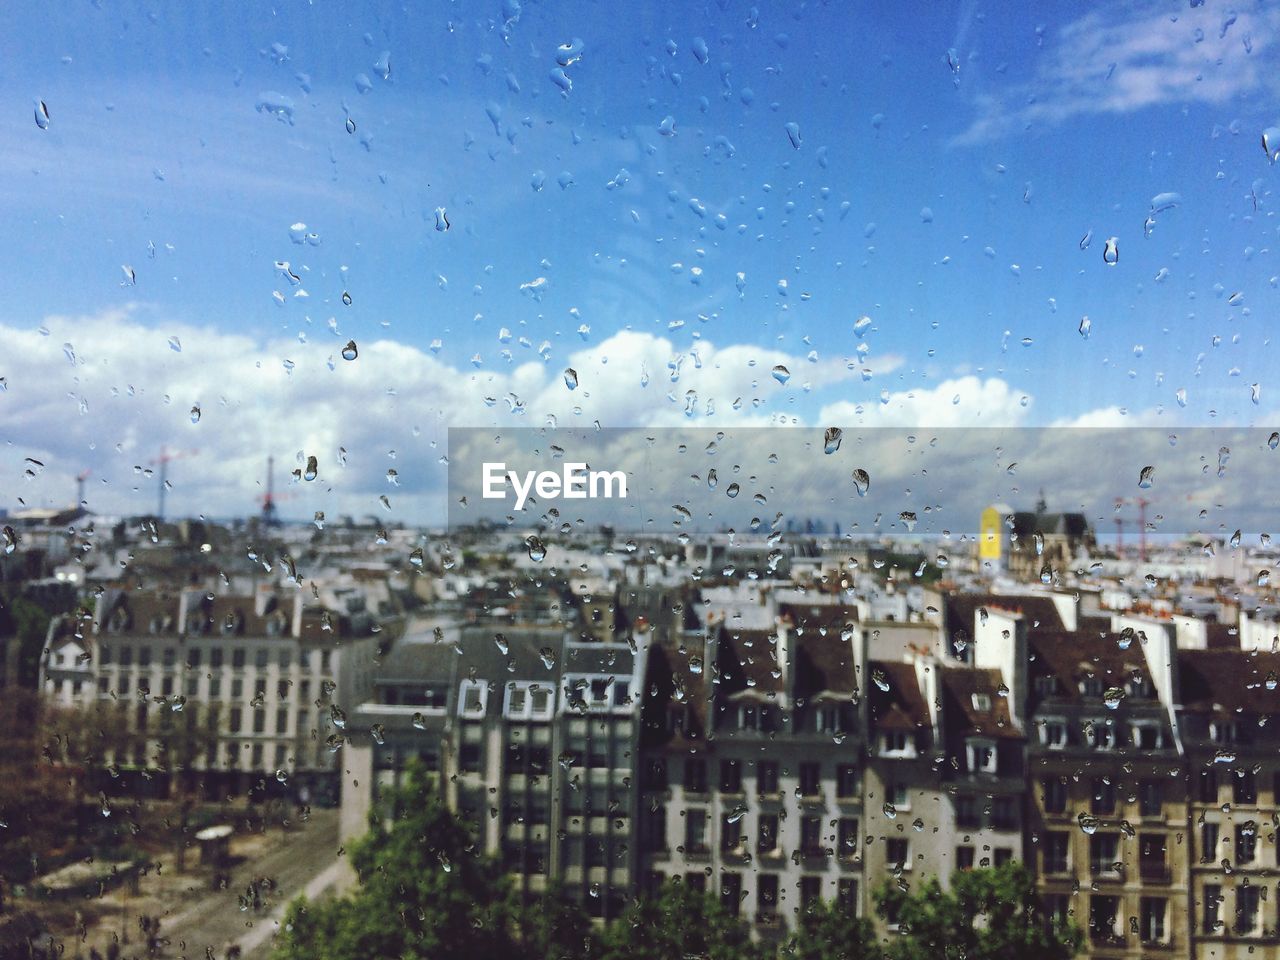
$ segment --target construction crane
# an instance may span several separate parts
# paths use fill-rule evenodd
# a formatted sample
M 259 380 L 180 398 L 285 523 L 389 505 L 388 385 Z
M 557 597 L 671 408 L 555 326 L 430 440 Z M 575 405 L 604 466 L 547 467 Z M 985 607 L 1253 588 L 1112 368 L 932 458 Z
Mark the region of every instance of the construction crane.
M 151 465 L 158 465 L 159 469 L 158 476 L 159 482 L 157 512 L 157 523 L 164 520 L 167 483 L 168 463 L 173 460 L 196 456 L 200 451 L 196 449 L 177 451 L 170 451 L 162 445 L 159 456 L 151 461 Z
M 1126 505 L 1136 505 L 1138 509 L 1139 549 L 1139 557 L 1141 562 L 1146 562 L 1146 509 L 1152 502 L 1143 497 L 1133 498 L 1118 498 L 1115 501 L 1117 537 L 1117 557 L 1123 556 L 1123 527 L 1124 519 L 1119 515 L 1119 511 Z

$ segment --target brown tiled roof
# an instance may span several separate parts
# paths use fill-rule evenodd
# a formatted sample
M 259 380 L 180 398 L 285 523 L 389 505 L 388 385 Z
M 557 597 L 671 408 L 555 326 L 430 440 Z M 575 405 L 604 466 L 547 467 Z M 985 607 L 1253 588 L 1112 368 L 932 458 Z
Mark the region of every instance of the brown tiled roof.
M 940 668 L 946 720 L 948 732 L 977 733 L 1001 739 L 1021 739 L 1024 735 L 1013 725 L 1009 712 L 1007 695 L 1001 695 L 1001 673 L 995 669 L 955 668 Z M 989 698 L 990 706 L 988 710 L 979 710 L 974 703 L 974 694 L 984 694 Z
M 989 611 L 1021 612 L 1030 631 L 1062 631 L 1065 626 L 1052 599 L 1042 595 L 964 594 L 948 594 L 945 601 L 947 628 L 953 636 L 958 629 L 964 629 L 969 636 L 973 633 L 977 611 L 984 606 Z
M 749 690 L 766 696 L 783 692 L 784 686 L 782 671 L 778 661 L 776 638 L 774 631 L 762 630 L 721 628 L 717 646 L 717 668 L 721 691 L 728 695 Z
M 1136 672 L 1145 677 L 1147 673 L 1143 653 L 1135 641 L 1126 649 L 1120 649 L 1121 635 L 1111 633 L 1101 634 L 1091 631 L 1050 631 L 1030 634 L 1029 643 L 1032 659 L 1031 676 L 1055 675 L 1058 680 L 1058 696 L 1075 701 L 1082 700 L 1078 684 L 1081 679 L 1091 676 L 1098 678 L 1105 687 L 1123 686 Z
M 1240 650 L 1240 640 L 1238 628 L 1233 624 L 1226 624 L 1210 622 L 1206 625 L 1207 648 L 1217 650 Z
M 1181 702 L 1185 711 L 1200 713 L 1228 713 L 1269 714 L 1280 713 L 1280 654 L 1247 652 L 1242 650 L 1185 650 L 1178 653 Z M 1268 689 L 1268 681 L 1276 685 L 1277 689 Z
M 872 724 L 879 729 L 913 730 L 930 725 L 930 716 L 928 707 L 919 687 L 914 667 L 906 662 L 873 661 L 869 664 L 872 680 L 869 686 L 869 705 Z
M 852 643 L 842 637 L 838 629 L 824 634 L 808 632 L 793 638 L 796 674 L 794 687 L 795 697 L 807 698 L 823 692 L 851 696 L 858 692 L 858 681 Z
M 667 743 L 677 745 L 701 742 L 707 729 L 708 694 L 707 669 L 705 665 L 696 671 L 690 668 L 690 660 L 702 657 L 702 650 L 686 647 L 682 650 L 666 645 L 656 644 L 649 648 L 642 715 L 643 736 L 647 743 Z M 667 732 L 667 712 L 682 705 L 686 710 L 684 731 L 671 736 Z M 677 700 L 677 689 L 683 690 L 683 697 Z

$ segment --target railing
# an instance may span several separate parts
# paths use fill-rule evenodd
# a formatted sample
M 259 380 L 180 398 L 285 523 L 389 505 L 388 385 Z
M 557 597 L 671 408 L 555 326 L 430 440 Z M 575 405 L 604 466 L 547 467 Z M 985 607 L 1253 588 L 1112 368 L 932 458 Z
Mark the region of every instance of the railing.
M 1170 883 L 1172 878 L 1171 869 L 1165 862 L 1140 862 L 1139 875 L 1143 881 L 1159 883 Z

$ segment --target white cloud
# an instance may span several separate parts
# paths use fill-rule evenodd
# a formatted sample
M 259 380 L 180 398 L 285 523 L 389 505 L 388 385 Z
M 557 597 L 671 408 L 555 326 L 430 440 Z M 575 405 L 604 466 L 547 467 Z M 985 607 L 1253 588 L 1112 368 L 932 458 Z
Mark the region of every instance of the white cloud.
M 981 143 L 1020 132 L 1029 125 L 1055 125 L 1080 115 L 1125 114 L 1153 106 L 1170 103 L 1222 104 L 1246 94 L 1273 96 L 1279 86 L 1271 63 L 1280 21 L 1280 11 L 1261 8 L 1236 12 L 1209 5 L 1170 12 L 1168 7 L 1151 5 L 1137 11 L 1122 4 L 1095 9 L 1057 31 L 1037 61 L 1034 76 L 1028 83 L 1006 85 L 999 97 L 981 92 L 973 98 L 978 116 L 953 142 L 958 145 Z
M 990 427 L 1013 427 L 1025 425 L 1032 402 L 1030 397 L 1000 378 L 992 377 L 984 379 L 971 375 L 943 381 L 935 387 L 888 393 L 887 403 L 877 398 L 861 403 L 843 401 L 823 407 L 820 418 L 823 422 L 838 425 L 929 427 L 985 426 Z
M 497 369 L 450 366 L 425 349 L 390 340 L 360 342 L 358 359 L 345 362 L 339 354 L 346 339 L 320 327 L 306 339 L 260 338 L 156 319 L 149 308 L 137 305 L 90 316 L 46 318 L 47 333 L 0 324 L 10 357 L 0 404 L 6 447 L 0 453 L 0 488 L 30 505 L 66 504 L 73 499 L 77 472 L 93 469 L 85 497 L 96 512 L 129 515 L 154 510 L 158 480 L 146 474 L 164 446 L 183 455 L 170 466 L 168 513 L 233 517 L 252 513 L 265 482 L 267 456 L 276 457 L 276 487 L 288 496 L 280 506 L 290 516 L 355 514 L 411 521 L 439 519 L 443 509 L 444 464 L 448 427 L 546 427 L 551 417 L 562 427 L 761 425 L 807 418 L 822 391 L 861 384 L 861 366 L 851 369 L 843 359 L 818 360 L 742 344 L 715 345 L 705 340 L 688 352 L 653 334 L 624 331 L 549 363 L 533 360 Z M 318 457 L 319 479 L 294 485 L 289 476 L 302 455 Z M 25 482 L 26 458 L 42 461 L 44 470 Z M 567 365 L 578 371 L 578 388 L 569 391 L 562 376 Z M 770 372 L 780 364 L 791 370 L 791 380 L 781 385 Z M 900 361 L 887 356 L 876 369 L 885 373 Z M 388 513 L 378 495 L 392 502 Z

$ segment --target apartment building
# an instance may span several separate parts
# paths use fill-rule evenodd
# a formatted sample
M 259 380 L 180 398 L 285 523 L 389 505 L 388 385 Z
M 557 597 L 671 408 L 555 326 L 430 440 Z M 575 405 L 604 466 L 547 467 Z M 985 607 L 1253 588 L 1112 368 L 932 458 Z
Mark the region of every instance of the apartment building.
M 1188 899 L 1188 857 L 1185 765 L 1171 710 L 1177 687 L 1156 682 L 1172 648 L 1156 644 L 1144 645 L 1130 635 L 1084 631 L 1031 631 L 1028 635 L 1028 714 L 1033 731 L 1027 748 L 1030 790 L 1028 836 L 1039 889 L 1049 914 L 1061 923 L 1070 917 L 1085 931 L 1087 956 L 1102 958 L 1138 958 L 1170 950 L 1184 956 L 1190 948 L 1186 906 Z
M 56 621 L 43 661 L 41 684 L 46 695 L 64 706 L 107 710 L 114 739 L 108 758 L 116 772 L 145 771 L 149 782 L 164 781 L 154 771 L 178 767 L 189 771 L 188 788 L 202 784 L 207 794 L 242 793 L 258 785 L 305 792 L 316 800 L 337 800 L 336 735 L 345 707 L 367 698 L 379 638 L 373 618 L 359 610 L 332 610 L 306 604 L 302 592 L 261 591 L 253 595 L 218 595 L 194 588 L 172 591 L 103 591 L 92 624 Z
M 820 898 L 840 903 L 859 915 L 865 911 L 861 834 L 862 822 L 863 722 L 859 705 L 862 637 L 850 608 L 831 603 L 779 603 L 772 626 L 734 626 L 740 618 L 709 617 L 701 627 L 681 632 L 651 650 L 645 702 L 639 827 L 643 877 L 650 888 L 670 877 L 719 894 L 727 909 L 749 921 L 762 939 L 777 939 L 794 926 L 797 912 Z
M 1179 720 L 1188 769 L 1188 822 L 1185 846 L 1190 849 L 1192 957 L 1219 960 L 1280 956 L 1280 906 L 1276 830 L 1280 806 L 1280 733 L 1273 721 L 1280 708 L 1276 677 L 1280 677 L 1280 654 L 1242 650 L 1186 650 L 1178 653 L 1182 698 Z
M 340 830 L 344 840 L 364 833 L 375 804 L 415 760 L 434 779 L 448 805 L 473 827 L 485 853 L 499 858 L 528 894 L 541 892 L 553 881 L 579 900 L 591 915 L 602 920 L 619 916 L 634 891 L 637 853 L 634 845 L 640 702 L 648 627 L 641 621 L 625 639 L 583 641 L 577 620 L 563 624 L 466 624 L 457 645 L 412 637 L 401 643 L 382 662 L 373 681 L 373 698 L 354 709 L 343 758 L 346 771 Z

